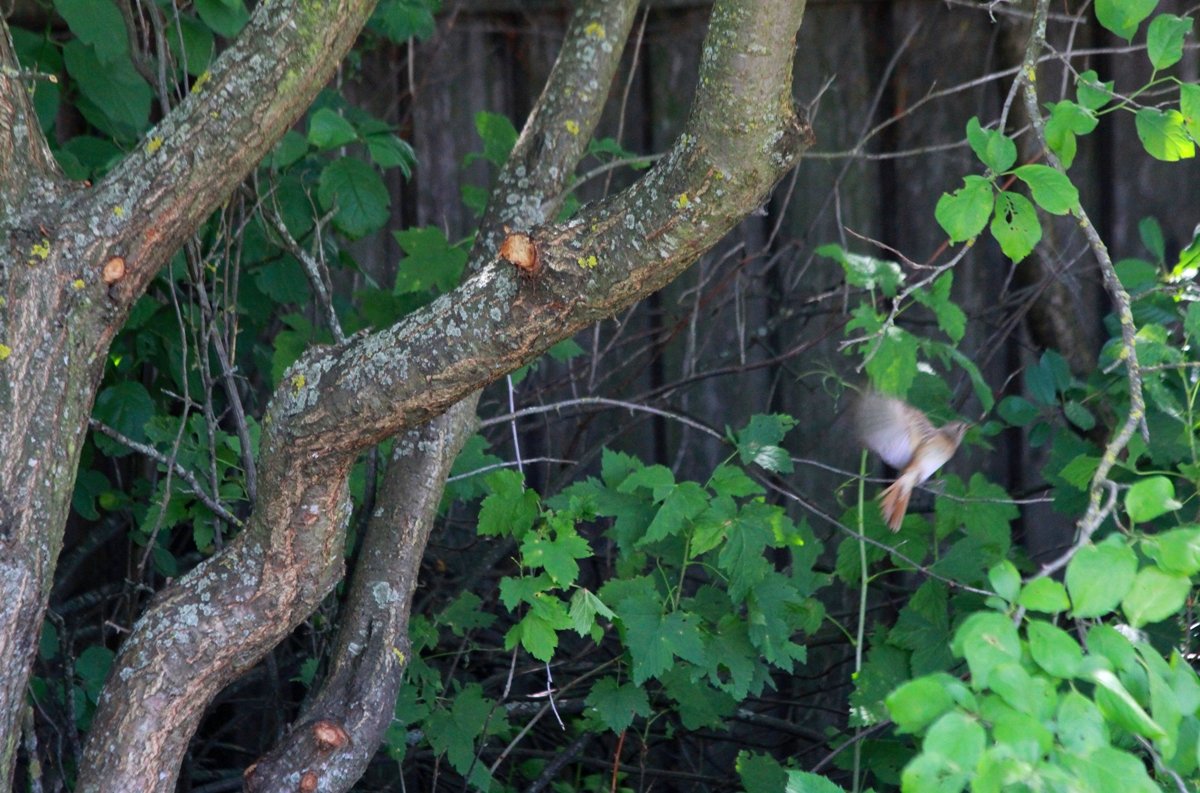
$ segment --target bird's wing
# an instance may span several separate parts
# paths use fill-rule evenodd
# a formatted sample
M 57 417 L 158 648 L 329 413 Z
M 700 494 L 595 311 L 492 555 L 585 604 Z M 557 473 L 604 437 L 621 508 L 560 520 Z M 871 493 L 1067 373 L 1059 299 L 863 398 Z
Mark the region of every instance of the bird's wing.
M 871 392 L 860 398 L 856 412 L 856 420 L 859 437 L 865 446 L 876 453 L 890 466 L 897 469 L 903 469 L 909 464 L 919 443 L 936 431 L 922 412 L 897 399 Z

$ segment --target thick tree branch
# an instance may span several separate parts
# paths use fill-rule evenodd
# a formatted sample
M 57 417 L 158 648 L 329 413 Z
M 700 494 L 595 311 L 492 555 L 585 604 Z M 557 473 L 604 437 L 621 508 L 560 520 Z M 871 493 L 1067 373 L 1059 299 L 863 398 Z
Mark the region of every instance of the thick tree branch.
M 214 62 L 206 79 L 197 80 L 188 97 L 151 130 L 143 144 L 94 188 L 81 196 L 76 211 L 91 219 L 91 231 L 109 239 L 107 255 L 124 257 L 126 274 L 108 293 L 127 310 L 165 261 L 247 175 L 308 106 L 334 72 L 373 9 L 376 0 L 341 0 L 317 3 L 300 0 L 275 0 L 260 4 L 236 42 Z
M 421 559 L 450 466 L 474 424 L 478 391 L 429 424 L 402 434 L 396 449 L 405 453 L 392 461 L 381 486 L 377 508 L 368 522 L 361 560 L 354 572 L 340 626 L 330 674 L 304 708 L 297 727 L 247 772 L 246 787 L 256 791 L 291 791 L 297 774 L 310 774 L 328 791 L 347 789 L 362 774 L 386 732 L 407 661 L 407 635 L 412 591 L 416 584 Z M 599 120 L 636 11 L 637 0 L 587 0 L 578 6 L 549 79 L 494 187 L 467 270 L 473 272 L 494 258 L 505 225 L 528 229 L 553 214 Z M 349 739 L 333 748 L 323 739 L 318 724 L 337 728 Z
M 287 373 L 263 420 L 259 501 L 239 540 L 180 580 L 139 622 L 117 659 L 93 723 L 79 790 L 170 790 L 186 740 L 202 708 L 228 680 L 242 672 L 311 611 L 338 578 L 347 509 L 345 476 L 356 453 L 371 443 L 431 419 L 488 382 L 517 367 L 594 320 L 613 313 L 666 284 L 764 199 L 797 159 L 809 133 L 792 110 L 790 73 L 795 39 L 805 5 L 792 0 L 726 1 L 716 5 L 706 42 L 697 101 L 686 130 L 668 156 L 632 188 L 563 225 L 532 230 L 545 266 L 537 276 L 518 278 L 510 265 L 492 262 L 460 288 L 388 330 L 309 355 Z
M 22 203 L 27 195 L 39 187 L 47 193 L 47 188 L 63 178 L 51 154 L 34 112 L 31 100 L 31 91 L 35 83 L 35 76 L 24 72 L 17 60 L 7 25 L 0 15 L 0 217 L 9 214 Z

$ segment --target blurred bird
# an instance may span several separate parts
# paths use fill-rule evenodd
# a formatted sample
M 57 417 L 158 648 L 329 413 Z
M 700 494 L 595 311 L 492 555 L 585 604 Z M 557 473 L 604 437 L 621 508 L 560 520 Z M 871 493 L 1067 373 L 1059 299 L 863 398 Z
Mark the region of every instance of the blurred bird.
M 934 427 L 924 413 L 898 399 L 868 391 L 860 398 L 856 407 L 856 423 L 860 440 L 868 448 L 880 456 L 887 464 L 900 472 L 897 480 L 880 494 L 881 510 L 886 524 L 894 532 L 900 529 L 914 487 L 922 483 L 953 457 L 969 425 L 964 422 L 951 422 L 939 428 Z

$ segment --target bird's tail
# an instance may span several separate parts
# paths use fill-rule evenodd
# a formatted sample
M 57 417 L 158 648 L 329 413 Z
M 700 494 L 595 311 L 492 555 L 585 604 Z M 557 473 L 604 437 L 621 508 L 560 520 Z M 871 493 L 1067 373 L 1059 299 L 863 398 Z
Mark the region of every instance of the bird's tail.
M 892 532 L 896 532 L 900 529 L 908 507 L 914 483 L 908 475 L 902 475 L 891 485 L 883 491 L 879 496 L 882 514 L 885 522 Z

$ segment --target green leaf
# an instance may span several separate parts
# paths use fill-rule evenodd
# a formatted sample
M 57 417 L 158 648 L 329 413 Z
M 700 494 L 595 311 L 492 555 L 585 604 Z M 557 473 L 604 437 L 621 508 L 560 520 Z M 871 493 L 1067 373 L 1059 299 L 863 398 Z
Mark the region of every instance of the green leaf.
M 1097 617 L 1108 613 L 1117 607 L 1133 585 L 1137 570 L 1137 557 L 1133 550 L 1126 546 L 1123 537 L 1116 535 L 1097 545 L 1086 545 L 1077 552 L 1068 565 L 1065 580 L 1073 605 L 1072 617 L 1080 618 Z
M 1020 641 L 1015 627 L 1007 616 L 993 612 L 976 612 L 967 618 L 956 632 L 952 644 L 952 649 L 956 656 L 966 658 L 972 677 L 971 683 L 977 690 L 987 686 L 990 673 L 997 665 L 1010 661 L 1019 662 L 1021 657 Z
M 498 114 L 482 111 L 475 115 L 475 127 L 484 144 L 484 148 L 481 154 L 472 153 L 466 157 L 465 164 L 470 164 L 481 157 L 497 167 L 503 166 L 517 140 L 518 134 L 508 117 Z
M 825 777 L 810 772 L 791 769 L 787 769 L 787 782 L 784 793 L 846 793 L 844 789 L 840 787 Z
M 671 666 L 675 655 L 698 664 L 705 660 L 703 646 L 697 619 L 694 615 L 675 612 L 664 615 L 662 602 L 656 594 L 642 586 L 642 591 L 625 597 L 612 606 L 624 629 L 625 645 L 632 658 L 632 677 L 635 684 L 640 685 L 650 678 L 659 676 Z
M 371 20 L 372 26 L 377 28 L 394 43 L 403 44 L 413 37 L 422 40 L 431 37 L 436 28 L 433 12 L 437 10 L 440 3 L 427 0 L 386 0 L 380 2 Z
M 988 572 L 988 579 L 994 590 L 1001 597 L 1010 602 L 1015 601 L 1020 591 L 1021 576 L 1011 561 L 1005 559 L 992 567 Z
M 128 38 L 120 10 L 109 0 L 54 0 L 54 8 L 62 17 L 73 34 L 83 43 L 93 48 L 97 58 L 104 63 L 110 63 L 126 55 L 128 51 Z
M 341 158 L 330 163 L 322 170 L 318 185 L 318 197 L 323 209 L 327 211 L 337 207 L 334 224 L 349 237 L 358 238 L 381 228 L 389 218 L 390 196 L 377 171 L 365 162 L 351 158 Z
M 83 688 L 88 698 L 93 704 L 97 703 L 115 655 L 113 651 L 101 645 L 90 645 L 75 660 L 75 673 L 80 679 Z
M 439 708 L 432 713 L 424 723 L 426 737 L 435 752 L 445 754 L 450 763 L 459 773 L 466 774 L 475 763 L 475 741 L 483 736 L 485 728 L 497 729 L 504 718 L 494 713 L 496 703 L 484 696 L 480 684 L 470 684 L 451 699 L 451 709 Z M 487 764 L 478 764 L 485 769 Z
M 903 769 L 901 776 L 901 790 L 905 793 L 959 793 L 968 782 L 969 776 L 955 764 L 946 758 L 936 754 L 922 753 L 907 764 Z
M 532 568 L 542 567 L 557 585 L 564 588 L 574 584 L 579 574 L 577 559 L 588 558 L 593 554 L 588 542 L 576 533 L 572 526 L 555 532 L 554 539 L 531 532 L 527 533 L 520 549 L 523 565 Z
M 308 143 L 306 138 L 293 130 L 288 130 L 276 145 L 271 156 L 271 168 L 277 171 L 282 170 L 295 163 L 308 153 Z
M 999 130 L 983 129 L 977 117 L 972 117 L 967 124 L 966 130 L 968 143 L 979 159 L 994 173 L 999 174 L 1007 171 L 1017 159 L 1017 150 L 1015 142 Z
M 1141 219 L 1138 224 L 1139 236 L 1143 244 L 1155 257 L 1155 261 L 1161 263 L 1165 261 L 1165 242 L 1161 226 L 1155 218 L 1147 216 Z
M 1039 415 L 1038 408 L 1024 398 L 1017 396 L 1007 396 L 999 402 L 998 412 L 1005 421 L 1014 426 L 1023 427 L 1033 422 Z
M 1040 620 L 1031 620 L 1026 629 L 1031 654 L 1036 663 L 1050 674 L 1063 679 L 1071 679 L 1079 673 L 1083 662 L 1083 652 L 1078 642 L 1062 629 Z
M 747 793 L 782 793 L 787 783 L 787 774 L 781 765 L 769 755 L 740 750 L 736 759 L 735 768 Z
M 1184 127 L 1184 116 L 1178 111 L 1170 109 L 1164 111 L 1153 108 L 1143 108 L 1135 115 L 1135 124 L 1138 136 L 1147 152 L 1153 157 L 1162 161 L 1172 162 L 1195 157 L 1195 144 Z
M 874 343 L 878 345 L 878 349 L 866 365 L 866 370 L 874 386 L 881 391 L 902 396 L 906 394 L 917 374 L 917 361 L 918 341 L 912 334 L 895 325 L 890 325 Z
M 1156 564 L 1164 572 L 1190 576 L 1200 571 L 1200 527 L 1190 526 L 1170 530 L 1156 535 L 1144 537 L 1141 542 L 1142 549 Z
M 393 294 L 423 293 L 431 288 L 444 293 L 450 291 L 458 284 L 468 259 L 468 253 L 463 247 L 450 244 L 440 227 L 429 226 L 405 229 L 392 234 L 407 255 L 399 262 Z
M 1164 736 L 1166 732 L 1145 711 L 1111 671 L 1103 669 L 1094 669 L 1087 675 L 1097 686 L 1095 696 L 1098 707 L 1107 719 L 1132 732 L 1154 740 Z
M 215 32 L 228 39 L 236 38 L 249 19 L 249 14 L 245 7 L 243 0 L 196 0 L 195 7 L 201 19 Z
M 1109 746 L 1103 746 L 1084 757 L 1067 755 L 1061 761 L 1067 770 L 1072 785 L 1091 793 L 1160 793 L 1163 789 L 1154 783 L 1148 775 L 1142 758 Z
M 681 533 L 687 525 L 704 511 L 708 503 L 708 496 L 700 485 L 694 482 L 683 482 L 671 487 L 663 499 L 643 538 L 637 543 L 641 545 L 650 544 Z
M 1183 505 L 1176 500 L 1173 482 L 1165 476 L 1154 476 L 1141 479 L 1134 483 L 1125 494 L 1125 508 L 1133 522 L 1146 522 L 1179 508 Z
M 941 756 L 948 760 L 963 773 L 969 774 L 973 771 L 983 752 L 986 738 L 984 729 L 977 721 L 958 711 L 951 711 L 940 718 L 930 727 L 923 742 L 924 753 Z
M 156 407 L 145 387 L 139 382 L 130 380 L 117 383 L 102 390 L 97 396 L 92 414 L 95 419 L 121 433 L 135 442 L 145 442 L 147 438 L 145 428 L 155 413 Z M 133 450 L 94 430 L 92 437 L 97 446 L 109 456 L 117 457 L 129 454 Z
M 1166 619 L 1181 610 L 1191 590 L 1191 583 L 1189 577 L 1166 573 L 1156 567 L 1147 567 L 1139 570 L 1129 591 L 1122 601 L 1122 609 L 1130 623 L 1135 628 Z
M 972 239 L 982 232 L 993 212 L 995 196 L 991 181 L 976 175 L 969 175 L 964 178 L 964 187 L 958 189 L 952 194 L 942 194 L 935 208 L 935 218 L 952 242 L 959 242 Z
M 447 626 L 455 636 L 462 637 L 472 630 L 490 627 L 496 620 L 496 616 L 482 607 L 482 601 L 480 597 L 469 591 L 464 591 L 437 615 L 437 624 Z
M 480 507 L 477 532 L 481 536 L 511 536 L 520 540 L 532 526 L 539 514 L 539 497 L 535 491 L 525 488 L 523 475 L 516 470 L 501 470 L 490 473 L 486 478 L 485 482 L 491 494 L 484 499 Z
M 996 201 L 995 212 L 990 228 L 993 237 L 997 240 L 1006 256 L 1016 265 L 1030 253 L 1041 239 L 1042 230 L 1032 203 L 1022 195 L 1008 191 L 1002 191 Z
M 1098 110 L 1111 101 L 1114 81 L 1101 82 L 1095 70 L 1088 70 L 1079 74 L 1076 82 L 1077 96 L 1080 105 L 1090 110 Z
M 1054 614 L 1066 611 L 1071 606 L 1065 589 L 1061 583 L 1049 578 L 1039 578 L 1032 581 L 1023 588 L 1017 601 L 1021 605 L 1031 610 L 1046 613 Z
M 213 34 L 209 28 L 196 19 L 180 15 L 172 19 L 172 29 L 168 37 L 168 44 L 172 54 L 189 75 L 198 78 L 206 72 L 215 54 L 215 46 Z
M 1074 400 L 1069 400 L 1063 406 L 1065 414 L 1069 421 L 1077 427 L 1086 432 L 1092 430 L 1096 425 L 1096 421 L 1095 417 L 1084 405 Z
M 1029 187 L 1035 203 L 1044 210 L 1052 214 L 1061 215 L 1068 214 L 1079 207 L 1079 198 L 1078 191 L 1066 175 L 1048 165 L 1028 164 L 1015 169 L 1014 174 Z
M 1095 129 L 1098 120 L 1094 111 L 1068 100 L 1049 104 L 1051 113 L 1046 122 L 1046 137 L 1048 146 L 1058 155 L 1064 168 L 1070 168 L 1075 156 L 1077 148 L 1076 136 L 1089 133 Z
M 962 310 L 950 299 L 953 282 L 953 272 L 948 271 L 938 278 L 928 287 L 915 290 L 912 294 L 913 298 L 933 311 L 939 327 L 955 343 L 959 342 L 965 333 L 966 317 Z
M 411 178 L 413 168 L 416 164 L 416 154 L 408 142 L 389 132 L 381 134 L 372 134 L 365 137 L 370 157 L 377 166 L 384 169 L 399 167 L 402 173 L 406 179 Z
M 594 594 L 584 587 L 576 589 L 570 600 L 569 615 L 573 629 L 581 636 L 588 634 L 595 624 L 597 615 L 612 620 L 615 616 L 614 612 L 610 609 Z
M 753 416 L 747 426 L 736 433 L 736 443 L 741 461 L 745 464 L 755 463 L 768 470 L 779 473 L 789 473 L 793 470 L 790 456 L 778 445 L 786 433 L 794 427 L 796 423 L 792 417 L 785 414 L 758 414 Z
M 1068 751 L 1080 755 L 1084 755 L 1109 744 L 1109 735 L 1107 725 L 1101 712 L 1091 700 L 1076 691 L 1070 690 L 1063 695 L 1056 714 L 1055 727 L 1060 742 Z
M 537 660 L 547 663 L 551 660 L 558 643 L 558 631 L 573 627 L 562 600 L 545 592 L 538 592 L 524 601 L 531 607 L 522 619 L 508 631 L 505 637 L 505 649 L 511 649 L 518 644 Z
M 619 684 L 616 679 L 610 676 L 602 679 L 593 686 L 584 703 L 594 711 L 596 716 L 605 727 L 615 733 L 620 734 L 626 730 L 637 716 L 646 717 L 650 716 L 652 711 L 645 688 L 629 683 Z
M 358 134 L 353 125 L 332 109 L 322 108 L 313 113 L 309 120 L 307 139 L 310 144 L 318 149 L 325 150 L 336 148 L 355 142 L 358 138 Z
M 151 88 L 135 70 L 127 58 L 120 58 L 108 63 L 101 61 L 93 49 L 74 39 L 63 46 L 64 63 L 68 72 L 78 85 L 81 94 L 79 109 L 89 121 L 120 140 L 135 141 L 148 125 L 152 99 Z
M 878 288 L 884 295 L 891 297 L 896 295 L 899 287 L 904 282 L 901 267 L 895 262 L 847 252 L 838 244 L 827 244 L 816 249 L 816 254 L 833 259 L 841 264 L 846 276 L 847 283 L 853 286 L 874 290 Z
M 900 733 L 914 733 L 919 732 L 936 719 L 951 709 L 955 702 L 941 677 L 922 677 L 905 683 L 886 697 L 886 706 Z
M 1200 142 L 1200 84 L 1194 83 L 1185 83 L 1180 86 L 1180 110 L 1183 117 L 1185 129 L 1193 140 Z
M 1164 13 L 1156 16 L 1151 22 L 1147 30 L 1147 51 L 1149 59 L 1156 70 L 1168 68 L 1182 59 L 1185 38 L 1192 30 L 1193 22 L 1191 18 Z
M 895 624 L 888 637 L 890 643 L 912 651 L 911 662 L 912 673 L 916 675 L 950 668 L 954 662 L 950 650 L 950 616 L 948 612 L 948 593 L 945 585 L 937 581 L 929 580 L 922 584 L 899 613 Z
M 1116 35 L 1130 42 L 1141 22 L 1151 14 L 1157 4 L 1157 0 L 1097 0 L 1095 7 L 1096 16 L 1101 25 Z

